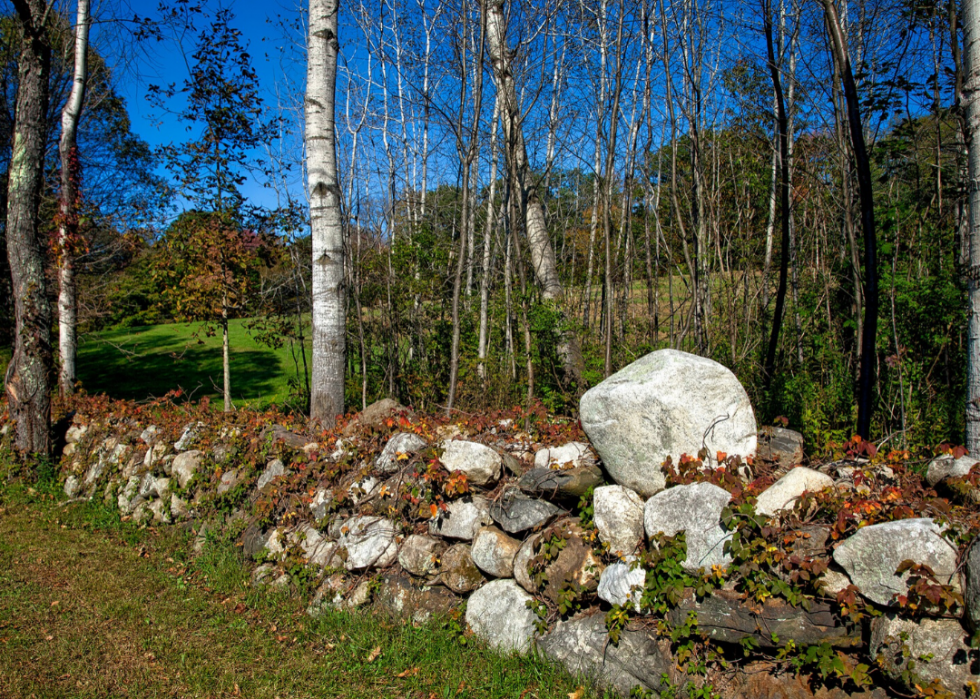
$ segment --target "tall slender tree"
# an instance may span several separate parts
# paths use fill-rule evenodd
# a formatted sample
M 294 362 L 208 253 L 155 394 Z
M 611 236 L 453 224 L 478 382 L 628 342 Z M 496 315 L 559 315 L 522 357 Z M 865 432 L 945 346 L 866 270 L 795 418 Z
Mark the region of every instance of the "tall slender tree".
M 335 133 L 335 96 L 339 45 L 338 30 L 339 0 L 309 0 L 309 15 L 306 98 L 305 102 L 307 171 L 313 249 L 312 274 L 312 302 L 313 343 L 311 392 L 311 417 L 329 427 L 344 410 L 345 316 L 344 256 L 345 250 L 341 213 L 341 194 L 338 181 Z
M 968 148 L 969 236 L 969 265 L 967 273 L 968 297 L 968 313 L 967 352 L 968 358 L 966 409 L 966 446 L 974 456 L 980 452 L 980 5 L 974 0 L 964 0 L 963 5 L 963 54 L 964 71 L 961 102 L 966 124 L 964 130 Z
M 75 32 L 73 81 L 70 93 L 62 112 L 62 130 L 59 145 L 59 153 L 61 164 L 61 188 L 59 199 L 58 241 L 59 283 L 58 315 L 59 325 L 59 389 L 63 395 L 72 394 L 76 380 L 77 322 L 77 306 L 75 272 L 75 258 L 80 249 L 79 228 L 79 206 L 81 170 L 77 144 L 77 131 L 86 92 L 89 30 L 91 22 L 89 0 L 78 0 Z
M 21 452 L 47 455 L 50 451 L 50 378 L 52 370 L 51 311 L 47 295 L 42 246 L 39 235 L 39 211 L 43 174 L 51 51 L 49 29 L 51 6 L 44 0 L 14 0 L 20 44 L 18 63 L 18 89 L 7 194 L 6 241 L 14 296 L 16 332 L 13 357 L 8 367 L 5 384 L 11 415 L 16 425 L 15 447 Z

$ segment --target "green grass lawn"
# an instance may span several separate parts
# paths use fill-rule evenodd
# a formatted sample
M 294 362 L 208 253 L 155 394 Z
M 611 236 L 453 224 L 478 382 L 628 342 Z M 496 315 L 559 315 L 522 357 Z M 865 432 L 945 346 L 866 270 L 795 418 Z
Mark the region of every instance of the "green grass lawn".
M 221 334 L 207 338 L 199 323 L 177 323 L 138 328 L 112 330 L 83 336 L 79 342 L 77 376 L 88 393 L 104 393 L 117 398 L 141 400 L 161 396 L 178 387 L 195 400 L 205 396 L 220 397 L 222 382 Z M 232 392 L 236 405 L 263 408 L 272 404 L 283 405 L 295 398 L 295 382 L 303 386 L 302 367 L 298 344 L 288 344 L 277 350 L 257 342 L 246 329 L 244 320 L 234 320 L 230 322 L 231 368 Z M 292 347 L 296 352 L 299 374 L 293 358 Z M 307 341 L 307 359 L 311 355 Z
M 419 626 L 397 623 L 367 611 L 350 614 L 334 612 L 312 619 L 304 613 L 309 594 L 298 590 L 276 593 L 252 586 L 240 551 L 230 541 L 212 540 L 198 559 L 188 558 L 188 533 L 178 526 L 143 529 L 119 521 L 119 515 L 95 501 L 66 503 L 51 483 L 33 488 L 0 482 L 0 698 L 205 697 L 244 697 L 262 699 L 337 697 L 353 699 L 565 699 L 582 684 L 536 658 L 502 657 L 443 620 Z M 574 696 L 594 697 L 587 691 Z

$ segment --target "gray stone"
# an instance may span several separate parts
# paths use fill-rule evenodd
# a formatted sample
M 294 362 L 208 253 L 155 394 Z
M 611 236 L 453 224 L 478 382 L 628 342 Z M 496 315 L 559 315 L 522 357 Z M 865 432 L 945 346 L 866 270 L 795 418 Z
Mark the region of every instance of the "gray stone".
M 96 462 L 92 464 L 86 472 L 81 485 L 90 493 L 97 485 L 99 480 L 106 471 L 108 467 L 108 463 L 101 455 Z
M 151 468 L 164 457 L 168 449 L 167 443 L 159 441 L 151 445 L 147 450 L 144 456 L 143 463 L 144 467 L 148 469 Z
M 834 486 L 834 479 L 822 473 L 805 467 L 800 466 L 793 469 L 760 494 L 757 499 L 756 512 L 765 516 L 770 516 L 792 509 L 802 495 L 806 492 L 817 492 Z
M 619 555 L 632 554 L 642 544 L 644 535 L 644 502 L 634 491 L 622 486 L 614 485 L 595 488 L 593 498 L 593 518 L 601 541 L 607 544 L 611 553 Z
M 352 483 L 348 490 L 348 496 L 354 505 L 359 505 L 373 498 L 380 488 L 380 481 L 376 478 L 372 476 L 368 476 Z
M 527 591 L 532 593 L 536 593 L 537 589 L 529 574 L 528 566 L 536 554 L 535 549 L 542 536 L 542 532 L 537 532 L 523 542 L 514 559 L 514 568 L 513 572 L 515 580 Z
M 494 450 L 484 445 L 474 442 L 458 440 L 451 440 L 445 443 L 443 454 L 439 459 L 448 471 L 460 471 L 466 474 L 468 483 L 480 486 L 489 484 L 497 481 L 501 475 L 502 463 L 500 455 Z
M 801 463 L 804 458 L 804 443 L 803 436 L 798 432 L 784 428 L 772 426 L 764 426 L 759 431 L 757 456 L 761 460 L 771 462 L 782 468 L 788 468 Z
M 79 443 L 88 431 L 90 426 L 86 425 L 76 425 L 72 424 L 67 430 L 65 437 L 66 443 L 71 444 L 75 444 Z
M 384 567 L 392 563 L 397 557 L 398 547 L 396 541 L 396 525 L 392 521 L 379 517 L 354 517 L 346 522 L 346 533 L 342 533 L 339 542 L 342 549 L 346 550 L 347 555 L 345 565 L 348 570 L 362 570 L 373 566 Z
M 258 586 L 266 585 L 272 580 L 274 579 L 276 570 L 274 565 L 270 563 L 266 563 L 256 567 L 252 573 L 251 578 L 253 585 Z
M 926 478 L 927 483 L 931 486 L 935 486 L 941 481 L 949 477 L 963 477 L 969 475 L 972 467 L 980 461 L 972 456 L 966 455 L 955 459 L 950 455 L 946 454 L 938 457 L 932 460 L 927 467 Z
M 641 567 L 631 562 L 616 562 L 604 569 L 600 577 L 597 593 L 600 598 L 612 605 L 618 605 L 625 608 L 630 603 L 636 612 L 640 613 L 640 601 L 646 578 L 646 571 Z
M 172 518 L 176 520 L 187 518 L 190 514 L 188 503 L 177 495 L 171 495 L 171 501 L 170 510 Z
M 517 574 L 518 558 L 524 567 L 522 575 L 530 584 L 530 591 L 539 592 L 552 602 L 557 604 L 564 591 L 569 588 L 582 592 L 592 591 L 596 589 L 603 566 L 586 541 L 587 534 L 578 524 L 576 520 L 565 519 L 543 531 L 540 538 L 535 539 L 529 557 L 515 557 L 515 576 L 523 587 L 524 583 Z M 551 540 L 556 537 L 565 541 L 565 545 L 556 556 L 550 560 L 537 562 L 544 567 L 539 572 L 543 573 L 541 587 L 537 588 L 527 569 L 528 563 L 533 563 L 543 543 Z
M 456 500 L 449 503 L 446 511 L 440 513 L 436 519 L 429 521 L 429 533 L 434 536 L 438 535 L 448 538 L 464 540 L 472 540 L 481 527 L 489 524 L 493 521 L 490 515 L 490 504 L 487 499 L 479 496 L 475 496 L 470 500 Z
M 603 480 L 601 471 L 596 466 L 584 466 L 561 471 L 557 470 L 534 468 L 522 476 L 519 481 L 519 487 L 526 492 L 550 498 L 566 498 L 577 499 L 586 493 L 589 489 L 599 485 Z
M 414 433 L 398 432 L 390 438 L 382 452 L 375 461 L 375 469 L 382 474 L 392 473 L 399 470 L 401 462 L 398 455 L 412 455 L 424 449 L 429 444 L 426 440 Z
M 198 437 L 200 432 L 205 426 L 203 422 L 197 422 L 186 425 L 182 435 L 174 445 L 175 449 L 180 452 L 189 450 Z
M 540 449 L 535 454 L 534 467 L 539 468 L 564 470 L 568 468 L 587 466 L 594 466 L 596 461 L 595 456 L 587 444 L 580 442 L 571 442 L 560 446 Z
M 217 494 L 220 496 L 232 490 L 238 485 L 239 479 L 239 475 L 237 470 L 230 470 L 223 473 L 217 488 Z
M 310 505 L 310 509 L 315 521 L 323 519 L 326 515 L 329 507 L 333 500 L 333 493 L 332 489 L 320 487 L 315 492 Z
M 443 541 L 420 535 L 411 535 L 405 539 L 399 550 L 398 561 L 404 570 L 415 576 L 426 577 L 433 575 L 438 571 L 440 557 L 447 547 Z
M 81 485 L 79 479 L 73 475 L 69 475 L 66 479 L 64 485 L 64 491 L 67 497 L 72 498 L 76 497 L 79 493 L 81 489 Z
M 456 544 L 445 551 L 441 558 L 441 570 L 439 581 L 454 592 L 462 594 L 476 589 L 484 583 L 485 579 L 473 561 L 469 546 L 465 544 Z
M 435 615 L 446 615 L 459 603 L 459 599 L 444 587 L 416 587 L 408 577 L 399 575 L 384 577 L 376 594 L 376 601 L 380 607 L 392 617 L 402 621 L 410 621 L 417 624 L 425 624 Z
M 838 545 L 833 554 L 835 561 L 844 569 L 863 595 L 877 604 L 886 605 L 894 604 L 894 595 L 907 592 L 906 580 L 908 573 L 897 575 L 896 570 L 903 561 L 909 560 L 930 566 L 940 582 L 959 588 L 956 572 L 958 551 L 942 537 L 940 528 L 929 518 L 893 521 L 864 527 Z
M 285 475 L 285 468 L 283 462 L 277 458 L 268 463 L 262 474 L 259 476 L 256 487 L 261 490 L 276 478 Z
M 145 473 L 142 478 L 139 485 L 138 492 L 140 498 L 147 499 L 155 495 L 155 479 L 152 473 Z
M 893 679 L 904 685 L 907 690 L 918 693 L 915 685 L 925 686 L 938 680 L 952 696 L 961 699 L 975 695 L 966 686 L 980 682 L 980 677 L 972 670 L 978 660 L 978 652 L 968 646 L 966 633 L 958 621 L 950 619 L 928 619 L 916 620 L 901 618 L 893 614 L 886 614 L 871 621 L 870 656 L 878 659 L 883 670 Z
M 123 515 L 130 514 L 135 506 L 138 502 L 141 480 L 139 476 L 133 476 L 128 479 L 125 485 L 120 491 L 117 498 L 117 504 L 118 508 Z
M 964 592 L 963 592 L 966 616 L 971 628 L 975 631 L 980 631 L 980 538 L 975 538 L 964 556 Z
M 490 514 L 494 521 L 498 523 L 503 530 L 512 533 L 519 533 L 545 524 L 551 519 L 563 511 L 546 501 L 524 495 L 519 489 L 511 487 L 505 490 L 499 499 L 491 504 Z
M 704 446 L 712 460 L 718 451 L 731 455 L 752 455 L 756 452 L 757 430 L 754 413 L 747 394 L 733 373 L 717 362 L 680 351 L 666 349 L 653 352 L 632 363 L 585 393 L 580 402 L 580 422 L 613 480 L 648 497 L 665 488 L 666 478 L 661 465 L 670 456 L 676 464 L 682 454 L 696 455 Z
M 338 608 L 343 602 L 343 592 L 348 584 L 343 574 L 335 574 L 327 577 L 319 587 L 306 611 L 308 615 L 313 617 L 320 616 L 328 610 Z
M 468 600 L 465 620 L 476 636 L 484 640 L 493 648 L 499 651 L 525 653 L 530 649 L 537 622 L 537 615 L 526 605 L 534 600 L 512 580 L 494 580 L 475 591 Z
M 830 597 L 835 597 L 841 592 L 847 589 L 851 582 L 847 575 L 838 571 L 828 569 L 818 577 L 815 584 L 817 589 L 824 595 Z
M 343 566 L 343 561 L 337 554 L 339 550 L 339 544 L 326 538 L 316 529 L 307 523 L 302 523 L 290 537 L 303 551 L 308 564 L 320 567 L 338 568 Z
M 254 558 L 265 549 L 269 537 L 258 525 L 253 522 L 246 529 L 242 536 L 243 554 L 249 558 Z
M 165 477 L 164 477 L 154 479 L 153 490 L 156 496 L 166 502 L 170 500 L 171 491 L 170 484 L 172 479 Z
M 494 527 L 484 527 L 478 531 L 471 547 L 471 555 L 475 563 L 484 573 L 497 578 L 506 578 L 513 576 L 514 559 L 522 543 Z
M 351 611 L 367 605 L 371 600 L 373 584 L 372 580 L 363 580 L 345 597 L 337 603 L 337 608 L 342 610 Z
M 774 649 L 790 640 L 799 647 L 826 644 L 836 648 L 861 648 L 864 644 L 861 627 L 842 624 L 836 613 L 836 606 L 811 600 L 807 609 L 792 605 L 780 598 L 771 597 L 760 603 L 743 599 L 742 593 L 729 590 L 717 590 L 698 600 L 693 590 L 688 588 L 675 607 L 666 616 L 673 626 L 683 625 L 693 611 L 696 615 L 698 631 L 716 641 L 735 644 L 750 636 L 760 648 Z M 774 635 L 779 639 L 778 643 L 773 641 Z
M 180 487 L 185 488 L 195 474 L 202 462 L 203 458 L 203 453 L 198 450 L 186 451 L 176 456 L 171 467 L 172 473 L 177 479 Z
M 684 530 L 687 547 L 687 556 L 682 565 L 685 570 L 694 572 L 701 568 L 710 568 L 716 565 L 727 566 L 731 561 L 731 556 L 724 552 L 724 545 L 733 535 L 721 526 L 721 513 L 731 499 L 731 495 L 721 487 L 705 482 L 670 488 L 650 498 L 644 507 L 644 523 L 647 535 L 651 540 L 658 532 L 672 537 Z
M 680 680 L 669 648 L 669 640 L 657 638 L 656 631 L 628 628 L 622 631 L 618 645 L 609 642 L 604 616 L 600 614 L 569 621 L 559 622 L 552 632 L 537 641 L 537 648 L 546 656 L 562 664 L 571 675 L 590 679 L 597 687 L 615 692 L 624 697 L 629 697 L 635 688 L 656 692 L 662 688 L 664 676 L 674 685 Z
M 154 425 L 149 425 L 140 433 L 140 440 L 147 445 L 152 445 L 159 439 L 159 429 Z
M 154 499 L 148 503 L 149 510 L 152 514 L 154 522 L 161 523 L 169 523 L 170 521 L 169 502 L 166 502 L 160 499 Z
M 343 428 L 342 433 L 343 437 L 352 437 L 360 428 L 369 427 L 380 427 L 386 419 L 392 418 L 401 413 L 410 411 L 393 399 L 385 398 L 370 405 L 357 415 Z

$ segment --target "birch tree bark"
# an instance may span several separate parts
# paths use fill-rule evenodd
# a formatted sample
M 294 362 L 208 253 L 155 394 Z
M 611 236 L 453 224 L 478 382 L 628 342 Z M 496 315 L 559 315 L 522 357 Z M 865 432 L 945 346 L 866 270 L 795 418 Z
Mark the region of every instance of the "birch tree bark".
M 972 454 L 980 453 L 980 42 L 980 7 L 975 0 L 965 0 L 962 5 L 963 19 L 963 53 L 964 75 L 961 101 L 966 122 L 965 135 L 968 149 L 969 203 L 969 250 L 970 260 L 967 275 L 969 311 L 967 342 L 968 363 L 966 413 L 966 446 Z
M 483 9 L 487 16 L 486 40 L 500 103 L 508 166 L 517 189 L 516 194 L 522 211 L 534 274 L 544 302 L 558 303 L 561 299 L 562 291 L 554 250 L 547 231 L 543 206 L 531 174 L 523 132 L 521 111 L 510 63 L 510 53 L 506 36 L 506 24 L 503 12 L 503 0 L 484 0 Z M 563 330 L 558 349 L 567 376 L 579 386 L 583 386 L 584 365 L 578 340 L 569 330 Z
M 339 0 L 309 0 L 308 63 L 305 108 L 305 138 L 312 241 L 312 307 L 313 343 L 310 417 L 330 427 L 344 408 L 345 328 L 344 246 L 340 194 L 337 172 L 335 132 L 335 97 L 337 66 Z
M 77 146 L 77 128 L 84 101 L 87 73 L 88 38 L 91 21 L 89 0 L 78 0 L 75 36 L 73 80 L 71 91 L 62 113 L 62 131 L 59 144 L 61 167 L 61 187 L 59 207 L 58 246 L 59 260 L 59 295 L 58 304 L 60 369 L 59 374 L 59 388 L 62 395 L 71 395 L 76 379 L 77 325 L 77 303 L 75 279 L 75 256 L 79 249 L 79 207 L 80 165 Z
M 43 253 L 38 228 L 44 158 L 50 65 L 50 44 L 48 32 L 48 16 L 51 9 L 44 0 L 14 0 L 20 44 L 17 102 L 8 183 L 8 200 L 6 230 L 7 250 L 12 283 L 16 326 L 14 352 L 6 374 L 5 387 L 11 416 L 16 426 L 15 448 L 20 452 L 47 455 L 50 451 L 50 378 L 52 367 L 51 328 L 51 311 L 47 296 Z

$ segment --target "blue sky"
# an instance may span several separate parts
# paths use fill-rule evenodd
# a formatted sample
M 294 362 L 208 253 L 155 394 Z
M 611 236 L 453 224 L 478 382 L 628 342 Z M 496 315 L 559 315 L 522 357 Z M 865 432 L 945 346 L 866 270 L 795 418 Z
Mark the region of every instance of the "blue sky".
M 145 41 L 138 52 L 129 47 L 130 57 L 121 57 L 126 68 L 118 71 L 118 88 L 126 101 L 132 124 L 132 130 L 153 147 L 187 140 L 196 134 L 186 132 L 186 125 L 173 114 L 166 113 L 152 106 L 146 98 L 149 85 L 180 84 L 187 76 L 187 62 L 194 49 L 196 34 L 185 35 L 180 43 L 172 33 L 166 41 Z M 284 23 L 295 22 L 305 11 L 305 2 L 299 5 L 291 0 L 238 0 L 232 3 L 211 2 L 212 9 L 223 6 L 232 8 L 236 16 L 233 23 L 241 32 L 247 43 L 253 66 L 258 74 L 261 91 L 267 108 L 274 109 L 277 102 L 276 92 L 287 93 L 286 82 L 302 85 L 302 47 L 294 44 L 300 34 L 294 30 L 292 38 L 287 37 Z M 277 202 L 277 194 L 250 177 L 242 192 L 253 203 L 273 207 Z M 155 18 L 159 16 L 156 2 L 151 0 L 133 0 L 129 9 L 137 16 Z M 295 198 L 303 195 L 299 171 L 289 175 L 287 187 Z M 100 40 L 98 25 L 93 31 L 93 43 L 98 49 Z M 267 153 L 254 153 L 256 158 L 267 159 Z M 198 26 L 207 24 L 206 17 Z M 161 168 L 161 174 L 167 176 L 166 171 Z

